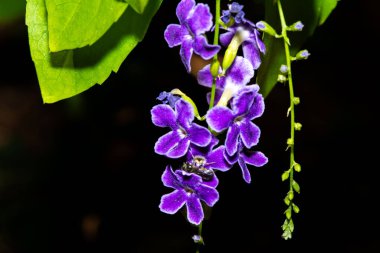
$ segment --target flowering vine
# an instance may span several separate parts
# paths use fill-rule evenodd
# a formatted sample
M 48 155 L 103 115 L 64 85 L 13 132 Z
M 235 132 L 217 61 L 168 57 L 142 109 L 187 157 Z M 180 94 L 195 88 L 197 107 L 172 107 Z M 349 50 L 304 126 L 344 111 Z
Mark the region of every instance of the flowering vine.
M 202 68 L 197 74 L 197 84 L 210 88 L 210 92 L 206 96 L 210 109 L 201 117 L 194 101 L 178 88 L 168 92 L 164 91 L 156 98 L 163 103 L 154 106 L 151 111 L 152 121 L 156 126 L 170 129 L 170 131 L 158 139 L 154 148 L 156 153 L 179 161 L 183 165 L 173 169 L 169 163 L 162 174 L 162 183 L 174 191 L 162 196 L 159 208 L 163 213 L 174 214 L 184 207 L 188 222 L 198 227 L 198 233 L 193 236 L 193 241 L 199 245 L 205 244 L 202 235 L 202 222 L 204 218 L 204 206 L 213 207 L 219 200 L 217 173 L 229 171 L 234 165 L 241 168 L 243 180 L 247 183 L 251 182 L 250 166 L 259 167 L 264 166 L 269 160 L 262 152 L 257 150 L 261 132 L 259 126 L 255 124 L 255 119 L 263 115 L 265 107 L 264 99 L 260 92 L 260 86 L 251 82 L 256 70 L 260 68 L 263 56 L 266 52 L 266 47 L 261 38 L 261 32 L 283 39 L 287 62 L 281 66 L 278 81 L 289 83 L 290 101 L 289 111 L 291 120 L 290 137 L 287 142 L 290 153 L 290 168 L 282 174 L 282 179 L 290 181 L 290 188 L 285 200 L 288 207 L 285 212 L 286 219 L 282 227 L 284 239 L 291 238 L 294 227 L 291 217 L 293 212 L 298 213 L 299 209 L 293 201 L 294 191 L 299 193 L 299 185 L 294 179 L 294 171 L 300 171 L 300 165 L 294 161 L 294 132 L 301 129 L 301 124 L 295 122 L 294 106 L 299 103 L 299 98 L 294 96 L 291 66 L 291 61 L 308 57 L 307 51 L 303 51 L 294 57 L 290 57 L 288 31 L 301 31 L 303 26 L 300 21 L 290 26 L 286 25 L 280 1 L 277 1 L 283 31 L 278 35 L 272 27 L 264 21 L 254 23 L 245 17 L 243 6 L 235 2 L 228 4 L 228 9 L 223 11 L 220 17 L 220 0 L 216 0 L 215 25 L 208 5 L 190 0 L 181 0 L 175 9 L 180 24 L 169 24 L 164 33 L 164 37 L 169 47 L 180 46 L 180 56 L 187 73 L 191 70 L 190 59 L 195 53 L 205 60 L 212 59 L 211 63 Z M 214 31 L 214 40 L 212 44 L 208 43 L 206 33 Z M 223 60 L 219 63 L 218 56 L 224 50 Z M 223 33 L 219 34 L 219 29 L 224 29 Z

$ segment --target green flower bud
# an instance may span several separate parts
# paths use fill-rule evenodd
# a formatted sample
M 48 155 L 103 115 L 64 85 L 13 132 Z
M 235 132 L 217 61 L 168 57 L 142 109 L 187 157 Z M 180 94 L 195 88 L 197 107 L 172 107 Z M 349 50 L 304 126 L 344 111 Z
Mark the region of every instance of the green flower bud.
M 294 169 L 296 172 L 300 172 L 301 170 L 301 165 L 297 163 L 294 164 Z
M 295 130 L 300 131 L 302 127 L 302 124 L 297 122 L 296 121 L 294 128 L 295 126 Z
M 300 51 L 299 51 L 293 59 L 294 60 L 306 60 L 310 55 L 311 54 L 307 51 L 309 50 L 302 50 Z
M 290 138 L 288 138 L 287 141 L 287 143 L 289 146 L 294 145 L 294 140 Z
M 211 63 L 210 71 L 212 75 L 214 78 L 218 76 L 219 74 L 219 70 L 220 64 L 218 60 L 213 60 L 212 65 Z
M 223 73 L 229 68 L 235 59 L 240 45 L 249 37 L 249 31 L 247 31 L 243 29 L 238 29 L 227 48 L 222 63 Z
M 288 200 L 293 200 L 294 196 L 294 192 L 293 191 L 289 191 L 287 195 L 287 197 L 290 199 Z
M 279 74 L 277 80 L 277 81 L 281 83 L 285 83 L 287 81 L 287 77 L 285 75 L 281 74 Z
M 294 97 L 293 100 L 294 105 L 296 105 L 300 104 L 300 98 L 298 97 Z
M 302 22 L 300 21 L 298 21 L 288 27 L 287 28 L 288 31 L 302 31 L 302 30 L 304 26 Z
M 286 209 L 285 214 L 287 219 L 290 220 L 292 215 L 292 209 L 289 207 L 290 208 Z
M 293 180 L 292 184 L 292 188 L 298 193 L 300 193 L 300 187 L 298 183 L 294 180 Z
M 281 176 L 282 180 L 283 181 L 287 180 L 289 177 L 289 170 L 288 170 L 284 172 L 283 172 Z
M 256 23 L 256 27 L 260 30 L 272 36 L 277 36 L 277 34 L 275 30 L 270 25 L 264 21 L 258 21 L 260 22 Z
M 290 200 L 287 195 L 284 199 L 285 204 L 289 206 L 290 204 Z
M 292 206 L 295 213 L 299 213 L 300 209 L 299 208 L 296 204 L 292 203 Z

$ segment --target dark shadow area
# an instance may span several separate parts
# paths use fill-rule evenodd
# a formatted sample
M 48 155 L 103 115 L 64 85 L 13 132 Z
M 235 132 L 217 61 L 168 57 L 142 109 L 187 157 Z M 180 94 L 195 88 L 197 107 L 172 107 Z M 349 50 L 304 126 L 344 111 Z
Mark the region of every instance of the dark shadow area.
M 161 213 L 158 208 L 160 197 L 171 190 L 161 184 L 161 174 L 170 160 L 155 154 L 153 150 L 154 142 L 167 131 L 151 124 L 150 109 L 158 102 L 156 98 L 161 91 L 179 88 L 194 99 L 202 113 L 206 110 L 206 88 L 199 86 L 194 78 L 186 73 L 178 54 L 179 48 L 169 49 L 163 37 L 163 32 L 168 24 L 177 22 L 175 13 L 176 1 L 164 1 L 144 39 L 124 62 L 117 74 L 113 74 L 102 86 L 98 85 L 76 97 L 49 105 L 42 103 L 36 75 L 28 47 L 27 31 L 23 20 L 0 30 L 0 47 L 2 54 L 0 76 L 0 253 L 132 252 L 155 253 L 194 253 L 195 249 L 191 237 L 197 231 L 179 213 L 173 216 Z M 296 116 L 303 126 L 302 131 L 297 134 L 296 159 L 302 166 L 302 172 L 295 176 L 301 187 L 301 194 L 294 199 L 302 211 L 294 217 L 295 227 L 294 239 L 285 242 L 281 237 L 285 206 L 283 199 L 287 191 L 287 185 L 281 182 L 281 173 L 288 167 L 289 155 L 285 150 L 289 129 L 289 120 L 286 116 L 288 104 L 288 87 L 278 84 L 267 98 L 265 115 L 256 121 L 263 131 L 257 148 L 269 156 L 270 162 L 264 168 L 251 168 L 252 184 L 245 184 L 237 167 L 226 173 L 219 173 L 220 200 L 212 210 L 211 218 L 204 223 L 205 252 L 353 252 L 373 253 L 380 252 L 378 229 L 377 148 L 379 137 L 376 121 L 378 113 L 378 52 L 374 33 L 377 29 L 379 3 L 375 1 L 340 1 L 335 11 L 305 44 L 311 55 L 307 61 L 295 62 L 293 69 L 296 94 L 301 98 L 301 104 L 297 107 Z M 257 10 L 249 11 L 255 4 L 247 4 L 246 17 L 250 19 Z

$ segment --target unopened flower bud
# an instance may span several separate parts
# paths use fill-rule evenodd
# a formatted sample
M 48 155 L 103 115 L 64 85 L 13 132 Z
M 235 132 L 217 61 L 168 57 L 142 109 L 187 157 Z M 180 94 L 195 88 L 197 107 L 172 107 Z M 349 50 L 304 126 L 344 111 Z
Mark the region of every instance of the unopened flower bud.
M 289 221 L 291 218 L 292 212 L 290 207 L 285 211 L 286 217 Z
M 282 64 L 280 68 L 280 72 L 284 74 L 287 74 L 288 72 L 288 66 L 283 64 Z
M 296 105 L 300 104 L 300 98 L 298 97 L 294 97 L 293 100 L 294 105 Z
M 300 209 L 299 208 L 296 204 L 292 203 L 292 206 L 295 213 L 299 213 Z
M 264 21 L 258 21 L 260 22 L 256 23 L 256 27 L 260 30 L 272 36 L 276 36 L 277 34 L 275 30 L 270 25 Z
M 295 130 L 297 131 L 300 131 L 302 127 L 302 124 L 297 122 L 296 121 L 294 128 L 295 126 Z
M 306 60 L 310 55 L 311 54 L 307 51 L 309 50 L 302 50 L 298 52 L 295 57 L 295 60 Z
M 290 204 L 290 200 L 287 195 L 284 199 L 285 204 L 289 206 Z
M 219 70 L 220 64 L 218 60 L 214 60 L 211 65 L 210 70 L 211 73 L 213 77 L 217 77 L 219 73 Z
M 279 74 L 277 80 L 277 81 L 281 83 L 285 83 L 287 81 L 287 77 L 285 75 L 281 74 Z
M 300 172 L 301 170 L 301 165 L 299 163 L 295 163 L 294 165 L 294 169 L 296 172 Z
M 243 29 L 239 29 L 235 34 L 227 48 L 222 63 L 223 73 L 229 68 L 235 59 L 240 45 L 249 37 L 249 32 Z
M 287 30 L 292 31 L 302 31 L 302 30 L 304 26 L 302 22 L 300 21 L 298 21 L 296 22 L 288 27 L 287 26 Z
M 287 141 L 287 143 L 289 146 L 294 145 L 294 140 L 292 138 L 288 138 Z
M 289 177 L 289 171 L 288 170 L 284 172 L 283 172 L 281 176 L 282 180 L 283 181 L 287 180 Z
M 294 196 L 294 192 L 293 191 L 289 191 L 287 197 L 288 195 L 289 200 L 293 200 Z

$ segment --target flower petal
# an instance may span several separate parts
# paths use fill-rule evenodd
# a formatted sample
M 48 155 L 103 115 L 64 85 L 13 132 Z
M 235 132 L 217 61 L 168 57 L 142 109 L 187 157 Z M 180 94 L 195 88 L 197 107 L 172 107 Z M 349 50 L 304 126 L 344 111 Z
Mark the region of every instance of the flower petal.
M 246 181 L 244 182 L 250 183 L 251 181 L 251 176 L 249 171 L 245 162 L 242 158 L 239 158 L 238 161 L 240 167 L 242 172 L 243 178 Z
M 252 66 L 250 62 L 246 59 L 240 56 L 236 56 L 235 60 L 227 72 L 226 77 L 226 85 L 230 85 L 241 88 L 242 87 L 246 85 L 254 75 L 254 71 Z
M 202 221 L 204 217 L 204 215 L 200 200 L 199 200 L 195 194 L 193 194 L 189 196 L 187 202 L 186 201 L 187 213 L 187 217 L 189 222 L 196 225 L 199 225 Z
M 235 34 L 236 31 L 231 31 L 224 33 L 220 35 L 220 39 L 221 45 L 224 45 L 222 46 L 227 47 L 230 43 L 232 39 Z
M 168 165 L 163 173 L 161 177 L 162 183 L 163 181 L 164 186 L 169 187 L 176 189 L 180 189 L 181 188 L 180 183 L 177 177 L 177 176 L 172 170 L 171 166 Z
M 248 150 L 241 153 L 241 157 L 243 158 L 246 163 L 253 165 L 257 167 L 260 167 L 264 165 L 268 162 L 268 158 L 261 152 L 257 151 L 248 151 Z
M 208 5 L 200 3 L 201 4 L 197 4 L 191 13 L 188 17 L 187 22 L 188 26 L 193 34 L 195 35 L 199 35 L 204 33 L 210 30 L 212 26 L 212 16 Z
M 160 127 L 165 127 L 176 128 L 176 116 L 174 110 L 168 105 L 164 104 L 161 104 L 154 106 L 151 111 L 151 116 L 153 124 Z
M 248 113 L 249 110 L 253 102 L 253 99 L 255 94 L 253 91 L 244 89 L 239 91 L 232 101 L 232 105 L 231 106 L 235 116 L 239 116 Z
M 203 147 L 207 146 L 210 142 L 211 141 L 212 135 L 208 129 L 195 123 L 193 123 L 191 127 L 188 130 L 188 136 L 191 142 L 192 143 L 199 146 Z
M 213 81 L 213 77 L 210 71 L 210 64 L 208 64 L 200 70 L 198 71 L 197 78 L 198 83 L 203 86 L 210 87 L 212 86 Z
M 191 124 L 194 119 L 194 110 L 191 104 L 182 99 L 175 104 L 176 115 L 177 121 L 181 127 L 183 127 L 186 131 L 189 127 L 190 129 Z
M 225 148 L 224 146 L 219 146 L 218 148 L 210 152 L 208 156 L 207 157 L 207 162 L 205 167 L 207 168 L 211 168 L 216 170 L 225 171 L 229 170 L 231 167 L 231 166 L 227 161 L 224 156 Z
M 228 163 L 229 163 L 231 167 L 238 161 L 240 153 L 238 152 L 237 151 L 234 155 L 230 156 L 232 155 L 228 155 L 228 154 L 225 150 L 224 155 L 224 157 Z
M 261 64 L 261 61 L 259 49 L 257 48 L 256 41 L 254 42 L 248 40 L 244 42 L 243 42 L 242 46 L 243 52 L 244 57 L 248 59 L 252 66 L 254 70 L 258 69 Z
M 236 124 L 233 124 L 228 130 L 227 132 L 225 144 L 226 150 L 228 155 L 232 156 L 233 155 L 237 152 L 238 148 L 239 138 L 240 129 L 239 128 Z
M 183 138 L 166 153 L 165 155 L 170 158 L 178 158 L 184 156 L 187 152 L 190 144 L 190 140 L 187 138 Z
M 206 116 L 206 121 L 210 128 L 216 132 L 220 132 L 226 129 L 232 122 L 234 118 L 234 116 L 232 112 L 229 108 L 222 106 L 216 106 L 209 110 Z
M 178 170 L 174 173 L 177 175 L 183 186 L 183 187 L 185 186 L 190 189 L 195 190 L 202 182 L 202 177 L 193 173 L 189 173 L 182 170 Z
M 252 120 L 258 117 L 262 116 L 263 113 L 265 108 L 264 99 L 262 95 L 261 94 L 257 94 L 255 97 L 251 107 L 249 110 L 248 114 L 246 116 L 247 119 Z
M 250 148 L 258 143 L 261 132 L 258 126 L 248 120 L 245 120 L 241 122 L 240 127 L 240 135 L 243 143 L 246 148 Z
M 207 60 L 212 58 L 215 54 L 217 54 L 220 49 L 220 46 L 216 45 L 212 45 L 208 44 L 207 39 L 202 35 L 195 37 L 195 39 L 193 45 L 194 52 L 201 56 L 202 58 Z
M 223 91 L 221 89 L 217 89 L 215 90 L 214 105 L 218 103 L 220 98 L 221 98 Z M 210 104 L 211 96 L 211 92 L 208 92 L 206 96 L 206 97 L 208 104 Z
M 191 70 L 191 66 L 190 63 L 193 52 L 192 43 L 193 45 L 193 40 L 191 39 L 186 39 L 182 41 L 182 43 L 180 51 L 180 56 L 183 63 L 184 64 L 187 71 L 188 72 L 192 71 Z
M 161 201 L 159 207 L 162 212 L 169 214 L 173 214 L 177 212 L 185 203 L 187 199 L 186 191 L 182 190 L 176 190 L 171 193 L 164 195 L 161 197 Z
M 181 44 L 184 37 L 184 36 L 188 34 L 188 32 L 186 28 L 180 25 L 174 24 L 169 24 L 164 33 L 164 37 L 170 48 L 177 46 Z
M 195 0 L 182 0 L 177 6 L 176 10 L 176 14 L 181 24 L 182 24 L 185 22 L 189 15 L 191 10 L 192 10 L 195 5 Z
M 208 206 L 212 207 L 219 199 L 219 195 L 218 191 L 214 188 L 204 185 L 200 185 L 197 189 L 197 194 L 201 200 L 203 200 Z
M 160 137 L 156 143 L 154 149 L 157 154 L 164 155 L 178 143 L 181 139 L 181 138 L 177 131 L 171 131 L 166 134 Z
M 265 45 L 261 39 L 260 38 L 260 34 L 258 30 L 256 28 L 255 31 L 256 43 L 261 53 L 265 54 L 266 53 L 266 49 Z
M 203 185 L 210 186 L 208 187 L 216 188 L 219 182 L 219 181 L 216 175 L 214 173 L 214 175 L 210 181 L 203 181 Z

